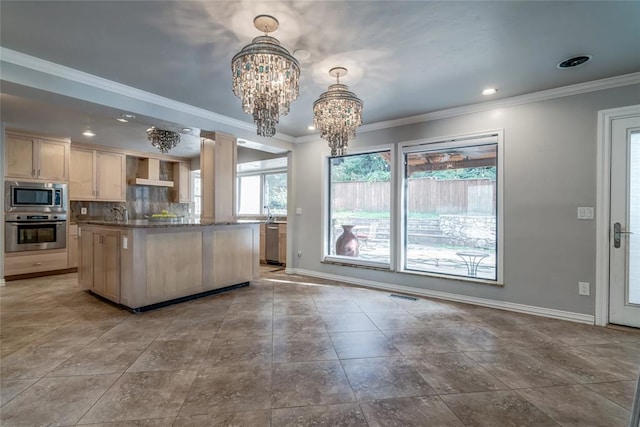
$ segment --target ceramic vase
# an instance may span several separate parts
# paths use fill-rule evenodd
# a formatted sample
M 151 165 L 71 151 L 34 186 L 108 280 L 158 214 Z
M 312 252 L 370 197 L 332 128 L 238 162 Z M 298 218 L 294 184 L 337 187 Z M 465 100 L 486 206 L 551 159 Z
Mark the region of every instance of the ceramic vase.
M 359 242 L 356 236 L 352 233 L 353 225 L 342 225 L 343 233 L 337 238 L 336 243 L 336 254 L 346 256 L 357 257 L 359 254 Z

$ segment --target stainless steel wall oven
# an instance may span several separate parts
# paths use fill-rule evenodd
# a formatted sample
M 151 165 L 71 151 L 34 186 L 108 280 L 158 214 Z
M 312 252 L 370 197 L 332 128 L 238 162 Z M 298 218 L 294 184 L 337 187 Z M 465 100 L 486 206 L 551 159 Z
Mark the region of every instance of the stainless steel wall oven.
M 29 212 L 30 213 L 5 213 L 5 252 L 15 252 L 66 248 L 67 224 L 67 214 L 37 214 Z

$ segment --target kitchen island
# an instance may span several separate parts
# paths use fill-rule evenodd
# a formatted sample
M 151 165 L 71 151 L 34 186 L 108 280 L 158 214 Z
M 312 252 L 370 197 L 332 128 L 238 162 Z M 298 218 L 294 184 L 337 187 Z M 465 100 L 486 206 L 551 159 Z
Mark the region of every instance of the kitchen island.
M 82 288 L 135 311 L 143 311 L 163 305 L 247 284 L 252 280 L 259 277 L 259 253 L 260 245 L 259 224 L 255 222 L 204 223 L 197 220 L 182 220 L 171 222 L 142 220 L 116 221 L 87 220 L 79 222 L 79 253 L 78 282 Z

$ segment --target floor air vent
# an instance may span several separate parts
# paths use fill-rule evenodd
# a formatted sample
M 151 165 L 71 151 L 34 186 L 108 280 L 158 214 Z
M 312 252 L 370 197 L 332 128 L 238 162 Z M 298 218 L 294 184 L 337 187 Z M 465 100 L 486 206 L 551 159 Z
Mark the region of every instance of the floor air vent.
M 417 301 L 417 299 L 416 297 L 406 296 L 404 295 L 390 294 L 390 297 L 403 299 L 406 300 Z

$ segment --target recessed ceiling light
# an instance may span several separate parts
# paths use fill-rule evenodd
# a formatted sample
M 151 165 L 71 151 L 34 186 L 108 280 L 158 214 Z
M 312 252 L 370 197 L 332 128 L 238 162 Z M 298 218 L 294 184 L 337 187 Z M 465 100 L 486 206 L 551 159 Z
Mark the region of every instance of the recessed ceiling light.
M 123 113 L 119 116 L 127 120 L 132 120 L 136 118 L 136 116 L 132 114 L 127 113 Z
M 129 121 L 125 118 L 123 117 L 120 117 L 116 118 L 116 120 L 123 123 L 127 123 Z
M 482 91 L 482 95 L 488 96 L 486 95 L 492 95 L 496 93 L 497 91 L 497 89 L 495 88 L 487 88 Z
M 311 125 L 309 127 L 308 125 L 308 130 L 314 130 L 316 129 L 315 126 Z
M 243 145 L 247 144 L 246 143 L 246 141 L 244 140 L 239 139 L 237 140 L 238 144 Z
M 181 132 L 184 133 L 190 133 L 192 130 L 192 128 L 184 127 L 185 128 L 181 128 Z
M 94 134 L 90 129 L 85 130 L 82 134 L 85 136 L 90 137 L 91 137 L 95 136 L 95 132 Z
M 557 68 L 561 69 L 565 69 L 574 68 L 582 65 L 589 61 L 593 58 L 592 55 L 579 55 L 574 57 L 568 58 L 562 61 L 557 64 Z

